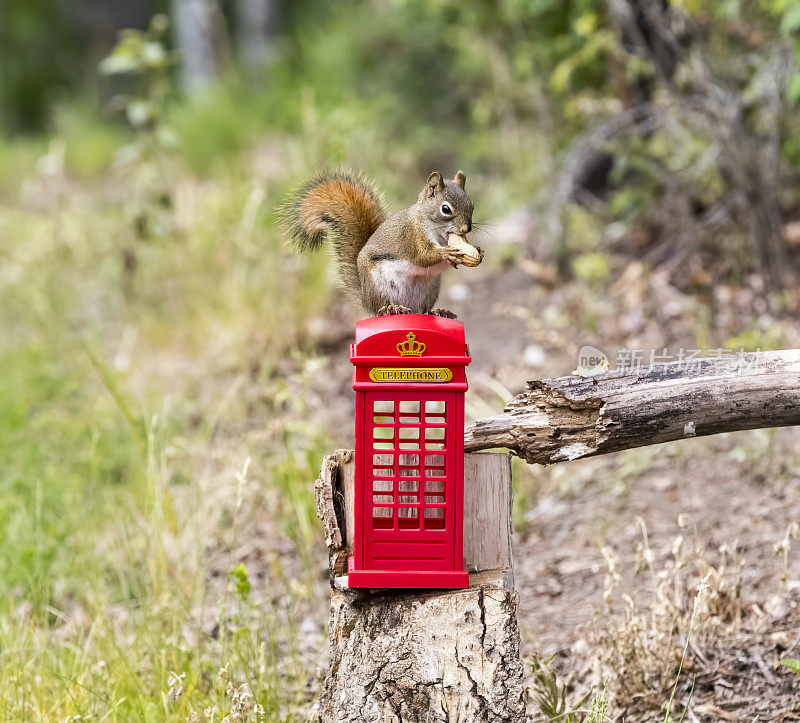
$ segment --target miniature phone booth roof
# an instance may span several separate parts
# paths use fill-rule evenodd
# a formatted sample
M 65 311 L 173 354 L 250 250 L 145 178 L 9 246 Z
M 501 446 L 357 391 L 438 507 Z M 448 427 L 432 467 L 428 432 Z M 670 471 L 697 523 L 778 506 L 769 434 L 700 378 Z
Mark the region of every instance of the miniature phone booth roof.
M 450 364 L 470 364 L 469 350 L 465 342 L 464 326 L 462 322 L 452 319 L 426 314 L 399 314 L 368 318 L 357 322 L 355 342 L 351 348 L 351 358 L 353 362 L 366 361 L 365 357 L 397 357 L 396 345 L 405 341 L 409 332 L 413 332 L 418 342 L 425 343 L 425 350 L 418 360 L 447 357 Z

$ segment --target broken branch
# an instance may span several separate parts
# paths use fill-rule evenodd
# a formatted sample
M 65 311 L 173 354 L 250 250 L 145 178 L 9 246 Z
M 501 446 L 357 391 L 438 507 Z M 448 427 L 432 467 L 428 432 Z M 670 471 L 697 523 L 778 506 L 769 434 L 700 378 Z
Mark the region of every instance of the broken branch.
M 616 370 L 594 377 L 569 376 L 528 382 L 526 391 L 512 398 L 501 415 L 478 420 L 465 434 L 465 451 L 504 447 L 530 463 L 549 464 L 691 437 L 750 429 L 800 425 L 800 349 L 668 363 L 642 369 Z

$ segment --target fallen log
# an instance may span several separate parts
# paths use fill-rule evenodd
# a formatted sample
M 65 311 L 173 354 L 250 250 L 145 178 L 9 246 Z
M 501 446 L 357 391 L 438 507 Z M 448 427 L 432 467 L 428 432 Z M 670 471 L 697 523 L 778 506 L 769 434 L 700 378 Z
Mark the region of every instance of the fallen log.
M 667 363 L 640 369 L 616 370 L 593 377 L 570 376 L 529 382 L 526 390 L 512 399 L 500 415 L 477 420 L 465 433 L 465 451 L 505 448 L 530 463 L 550 464 L 692 437 L 750 429 L 800 425 L 800 349 L 724 356 L 717 358 Z

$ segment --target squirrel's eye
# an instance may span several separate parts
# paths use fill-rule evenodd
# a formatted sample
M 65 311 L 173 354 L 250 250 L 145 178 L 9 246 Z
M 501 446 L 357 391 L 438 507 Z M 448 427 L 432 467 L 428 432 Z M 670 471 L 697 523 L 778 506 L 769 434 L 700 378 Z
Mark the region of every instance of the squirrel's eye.
M 450 206 L 445 203 L 441 205 L 441 212 L 445 215 L 450 215 L 452 214 L 452 210 Z

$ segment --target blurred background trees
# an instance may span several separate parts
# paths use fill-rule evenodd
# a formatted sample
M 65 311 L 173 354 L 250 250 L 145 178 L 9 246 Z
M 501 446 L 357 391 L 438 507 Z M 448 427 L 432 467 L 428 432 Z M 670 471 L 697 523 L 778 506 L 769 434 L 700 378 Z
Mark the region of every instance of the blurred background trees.
M 800 3 L 796 0 L 607 0 L 508 0 L 467 4 L 451 0 L 396 2 L 319 3 L 276 0 L 146 0 L 95 2 L 86 0 L 6 0 L 2 27 L 4 56 L 0 72 L 1 123 L 6 135 L 54 130 L 64 109 L 77 103 L 105 109 L 126 84 L 97 78 L 96 65 L 113 47 L 121 28 L 146 28 L 155 12 L 172 17 L 163 43 L 178 52 L 163 110 L 174 117 L 187 157 L 197 172 L 210 173 L 215 156 L 242 150 L 253 137 L 274 131 L 304 134 L 330 162 L 380 167 L 387 157 L 376 150 L 388 145 L 406 149 L 401 169 L 424 172 L 423 166 L 461 164 L 496 180 L 493 213 L 521 206 L 545 212 L 535 244 L 567 269 L 569 226 L 581 222 L 563 211 L 574 203 L 590 213 L 606 246 L 635 246 L 649 263 L 676 269 L 693 258 L 690 276 L 702 282 L 709 261 L 722 276 L 756 270 L 766 274 L 776 288 L 785 285 L 800 238 L 795 224 L 800 127 L 797 33 L 800 28 Z M 357 135 L 368 143 L 360 158 L 351 143 Z

